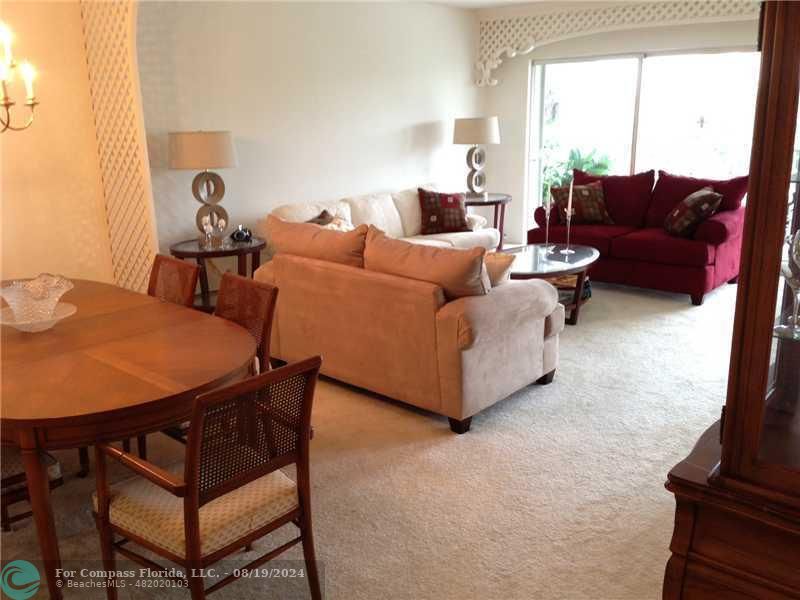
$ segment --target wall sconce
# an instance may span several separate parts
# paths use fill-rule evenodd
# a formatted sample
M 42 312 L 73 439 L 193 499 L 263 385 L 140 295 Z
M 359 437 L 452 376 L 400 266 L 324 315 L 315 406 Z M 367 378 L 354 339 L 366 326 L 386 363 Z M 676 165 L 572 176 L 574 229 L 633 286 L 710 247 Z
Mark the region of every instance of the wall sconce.
M 32 64 L 26 61 L 18 65 L 13 58 L 11 46 L 12 45 L 13 35 L 9 27 L 4 23 L 0 22 L 0 42 L 4 53 L 0 65 L 0 106 L 5 114 L 0 114 L 0 133 L 10 130 L 19 131 L 26 129 L 33 123 L 35 107 L 39 104 L 35 97 L 33 83 L 36 77 L 36 71 Z M 26 122 L 21 125 L 12 126 L 12 108 L 18 104 L 9 97 L 8 87 L 18 69 L 24 83 L 26 98 L 24 105 L 29 108 L 30 113 Z

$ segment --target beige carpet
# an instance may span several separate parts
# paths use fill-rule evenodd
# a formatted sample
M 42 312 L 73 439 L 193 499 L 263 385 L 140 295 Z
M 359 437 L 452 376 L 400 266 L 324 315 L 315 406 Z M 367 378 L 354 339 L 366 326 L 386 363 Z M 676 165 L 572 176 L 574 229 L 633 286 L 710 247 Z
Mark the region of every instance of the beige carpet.
M 596 284 L 594 298 L 585 308 L 578 327 L 568 327 L 562 336 L 562 362 L 552 386 L 531 386 L 474 418 L 471 432 L 460 437 L 449 432 L 446 420 L 330 382 L 321 382 L 315 405 L 312 473 L 317 550 L 324 567 L 328 599 L 641 599 L 658 597 L 672 528 L 673 498 L 662 486 L 669 468 L 686 454 L 701 431 L 718 417 L 725 390 L 736 286 L 728 286 L 708 296 L 703 307 L 692 307 L 688 298 Z M 54 494 L 63 557 L 69 566 L 97 567 L 98 547 L 87 503 L 93 480 L 70 480 Z M 236 582 L 213 598 L 272 598 L 307 597 L 306 587 L 262 579 Z M 2 537 L 4 559 L 35 557 L 37 545 L 30 521 Z M 187 591 L 125 590 L 121 598 L 188 598 Z M 151 435 L 156 457 L 163 462 L 177 455 L 178 447 Z M 102 598 L 101 592 L 73 591 L 67 598 Z M 75 452 L 59 453 L 69 469 L 75 469 Z M 300 550 L 293 550 L 287 558 L 300 559 Z

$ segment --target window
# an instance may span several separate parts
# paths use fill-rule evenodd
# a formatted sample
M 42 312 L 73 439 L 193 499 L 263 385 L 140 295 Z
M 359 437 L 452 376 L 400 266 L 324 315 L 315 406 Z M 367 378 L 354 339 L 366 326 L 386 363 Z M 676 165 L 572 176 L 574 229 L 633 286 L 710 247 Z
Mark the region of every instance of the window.
M 573 168 L 608 174 L 625 174 L 659 168 L 682 175 L 723 178 L 744 174 L 748 170 L 760 57 L 757 52 L 734 52 L 621 57 L 564 62 L 534 63 L 530 116 L 529 197 L 537 206 L 551 186 L 569 183 Z

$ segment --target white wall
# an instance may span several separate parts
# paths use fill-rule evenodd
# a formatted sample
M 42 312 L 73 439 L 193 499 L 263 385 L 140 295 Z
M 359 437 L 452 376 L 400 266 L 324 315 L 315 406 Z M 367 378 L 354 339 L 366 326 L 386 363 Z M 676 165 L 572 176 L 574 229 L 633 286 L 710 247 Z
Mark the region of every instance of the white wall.
M 235 224 L 253 225 L 258 218 L 282 203 L 324 200 L 418 184 L 430 180 L 457 182 L 463 188 L 465 175 L 464 148 L 452 145 L 452 119 L 478 115 L 479 89 L 472 83 L 477 23 L 473 12 L 429 4 L 261 3 L 141 3 L 139 10 L 138 53 L 160 243 L 164 250 L 170 243 L 195 236 L 194 215 L 198 206 L 190 194 L 191 172 L 166 170 L 166 133 L 171 130 L 232 129 L 239 155 L 239 168 L 220 171 L 228 187 L 223 203 Z
M 487 176 L 489 189 L 513 194 L 514 200 L 508 209 L 506 220 L 506 238 L 512 242 L 522 242 L 525 238 L 528 220 L 534 208 L 525 201 L 526 181 L 526 140 L 529 98 L 528 87 L 532 61 L 539 60 L 586 57 L 631 53 L 735 47 L 755 47 L 757 39 L 757 21 L 706 25 L 689 25 L 598 34 L 542 46 L 528 55 L 505 60 L 493 76 L 500 81 L 496 87 L 484 88 L 485 113 L 498 115 L 501 123 L 502 145 L 488 147 L 487 155 Z M 479 15 L 484 18 L 498 17 L 524 13 L 524 7 L 491 11 L 480 11 Z
M 78 2 L 4 2 L 0 16 L 15 32 L 14 52 L 17 59 L 28 58 L 37 68 L 36 94 L 41 103 L 37 108 L 35 123 L 23 132 L 6 132 L 0 135 L 0 153 L 2 157 L 1 215 L 2 223 L 2 278 L 32 277 L 41 272 L 59 273 L 68 277 L 113 281 L 109 237 L 106 221 L 80 11 Z M 15 101 L 24 101 L 24 90 L 17 79 L 10 90 Z M 13 111 L 16 119 L 27 118 L 27 109 L 18 105 Z

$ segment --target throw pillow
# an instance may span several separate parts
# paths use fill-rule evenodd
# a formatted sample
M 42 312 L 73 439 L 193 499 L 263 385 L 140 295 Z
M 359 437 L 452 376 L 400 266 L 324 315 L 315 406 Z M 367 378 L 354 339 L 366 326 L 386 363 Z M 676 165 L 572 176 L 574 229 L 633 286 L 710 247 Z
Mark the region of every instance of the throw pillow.
M 364 266 L 368 270 L 429 282 L 440 286 L 449 301 L 461 297 L 487 294 L 492 286 L 484 265 L 485 248 L 464 249 L 446 248 L 412 243 L 390 238 L 383 231 L 371 226 L 367 234 L 364 256 Z
M 366 225 L 362 225 L 349 232 L 344 232 L 329 230 L 314 224 L 306 223 L 289 223 L 271 215 L 267 219 L 266 228 L 270 243 L 276 252 L 339 263 L 356 267 L 364 267 L 364 251 L 366 236 L 368 229 Z
M 671 236 L 686 238 L 691 238 L 699 224 L 712 215 L 720 206 L 722 199 L 722 194 L 717 193 L 709 186 L 692 193 L 676 206 L 665 219 L 664 228 Z
M 610 175 L 602 176 L 589 173 L 573 168 L 573 179 L 575 185 L 584 185 L 598 181 L 602 182 L 605 203 L 609 214 L 615 224 L 633 227 L 642 227 L 652 198 L 652 193 L 655 180 L 655 174 L 653 170 L 632 175 Z
M 604 199 L 602 183 L 596 182 L 585 185 L 574 185 L 572 207 L 574 212 L 572 218 L 572 225 L 585 224 L 614 224 L 607 210 Z M 550 188 L 560 224 L 566 224 L 566 210 L 568 205 L 569 191 L 569 186 L 558 188 Z
M 514 255 L 502 252 L 490 252 L 485 255 L 484 261 L 492 287 L 496 287 L 509 280 L 510 278 L 511 267 L 515 259 Z
M 659 176 L 655 186 L 651 205 L 647 215 L 646 227 L 661 227 L 669 213 L 690 194 L 710 185 L 715 192 L 722 194 L 723 198 L 719 208 L 720 211 L 734 210 L 740 206 L 743 198 L 747 192 L 748 184 L 748 176 L 739 177 L 727 180 L 715 180 L 678 176 L 662 171 L 658 171 Z
M 421 234 L 425 235 L 469 231 L 466 215 L 465 198 L 464 194 L 458 193 L 450 194 L 431 191 L 420 188 L 418 189 L 421 214 Z

